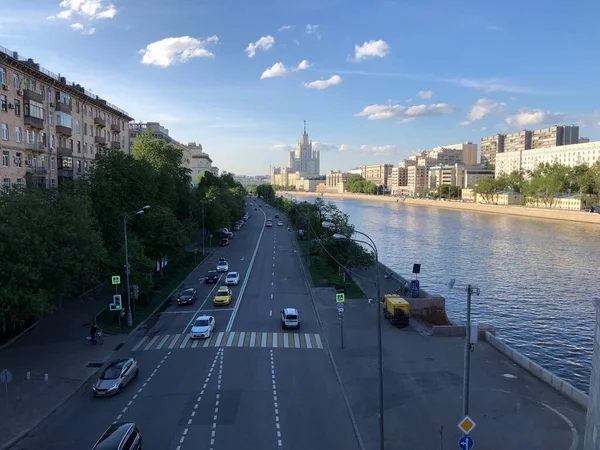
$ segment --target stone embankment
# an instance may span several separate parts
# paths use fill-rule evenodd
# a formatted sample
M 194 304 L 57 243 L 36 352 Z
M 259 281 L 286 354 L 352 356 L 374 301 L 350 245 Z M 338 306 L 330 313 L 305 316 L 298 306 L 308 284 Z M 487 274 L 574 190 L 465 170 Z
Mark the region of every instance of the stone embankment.
M 345 193 L 341 194 L 337 193 L 327 193 L 323 195 L 323 199 L 350 199 L 370 201 L 380 201 L 392 203 L 399 203 L 411 205 L 424 206 L 492 214 L 508 215 L 542 219 L 558 220 L 585 223 L 596 224 L 600 225 L 600 214 L 580 211 L 534 208 L 519 206 L 507 206 L 430 200 L 359 194 Z M 277 195 L 310 196 L 321 195 L 311 192 L 288 192 L 278 191 Z

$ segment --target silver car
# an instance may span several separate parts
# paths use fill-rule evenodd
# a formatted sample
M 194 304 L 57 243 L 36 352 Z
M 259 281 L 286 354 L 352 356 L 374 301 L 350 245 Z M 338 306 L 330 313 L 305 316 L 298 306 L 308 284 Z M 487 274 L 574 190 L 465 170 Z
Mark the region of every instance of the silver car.
M 139 367 L 137 361 L 132 358 L 121 358 L 111 362 L 105 367 L 101 371 L 98 375 L 98 378 L 92 387 L 95 396 L 111 396 L 120 393 L 123 388 L 139 375 Z

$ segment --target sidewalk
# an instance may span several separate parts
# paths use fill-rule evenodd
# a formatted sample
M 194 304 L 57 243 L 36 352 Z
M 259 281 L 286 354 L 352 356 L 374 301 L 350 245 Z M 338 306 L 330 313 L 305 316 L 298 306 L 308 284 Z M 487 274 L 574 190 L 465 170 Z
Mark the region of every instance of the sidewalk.
M 384 397 L 386 448 L 393 449 L 407 448 L 446 449 L 457 448 L 461 433 L 457 426 L 462 417 L 464 338 L 424 336 L 413 328 L 397 329 L 382 318 Z M 584 410 L 515 364 L 487 343 L 479 341 L 471 358 L 470 406 L 469 414 L 477 426 L 470 434 L 478 448 L 489 450 L 512 448 L 556 450 L 575 450 L 582 445 L 586 418 Z M 378 423 L 377 302 L 347 299 L 344 314 L 344 349 L 341 348 L 340 327 L 333 288 L 312 288 L 315 304 L 323 325 L 324 333 L 339 371 L 362 437 L 366 450 L 376 449 L 378 444 Z M 354 278 L 368 298 L 375 298 L 374 272 L 367 269 Z M 395 291 L 397 284 L 384 278 L 381 271 L 382 294 Z
M 107 305 L 107 296 L 103 296 L 105 288 L 65 303 L 57 313 L 42 319 L 37 326 L 0 351 L 0 370 L 7 369 L 12 373 L 12 380 L 8 385 L 8 403 L 4 384 L 0 385 L 0 448 L 4 448 L 14 439 L 45 418 L 69 397 L 97 371 L 97 367 L 88 367 L 88 363 L 101 363 L 108 359 L 123 337 L 104 335 L 104 345 L 87 345 L 85 341 L 95 315 Z M 30 380 L 26 378 L 30 371 Z M 47 373 L 48 380 L 44 381 Z

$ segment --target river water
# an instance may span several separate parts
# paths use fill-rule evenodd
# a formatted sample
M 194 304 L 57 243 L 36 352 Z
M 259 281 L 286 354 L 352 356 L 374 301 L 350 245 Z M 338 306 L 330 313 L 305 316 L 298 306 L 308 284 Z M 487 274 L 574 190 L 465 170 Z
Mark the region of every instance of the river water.
M 586 392 L 589 384 L 594 334 L 594 307 L 591 300 L 598 295 L 598 275 L 600 271 L 600 226 L 596 225 L 480 213 L 406 204 L 348 199 L 323 199 L 336 204 L 349 216 L 356 229 L 366 233 L 376 242 L 382 262 L 401 275 L 410 277 L 413 263 L 421 263 L 420 286 L 429 291 L 446 297 L 448 316 L 455 321 L 464 322 L 466 305 L 466 285 L 471 284 L 480 288 L 480 295 L 472 298 L 472 315 L 474 320 L 492 325 L 498 337 L 536 362 Z M 457 279 L 454 288 L 450 290 L 446 284 L 452 278 Z M 310 200 L 303 195 L 298 201 Z

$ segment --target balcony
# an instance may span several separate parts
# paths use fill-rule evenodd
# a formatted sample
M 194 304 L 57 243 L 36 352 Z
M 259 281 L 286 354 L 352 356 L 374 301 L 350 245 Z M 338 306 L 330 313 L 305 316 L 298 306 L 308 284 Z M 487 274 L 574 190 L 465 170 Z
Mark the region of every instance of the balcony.
M 31 171 L 34 176 L 43 176 L 47 175 L 48 171 L 47 168 L 41 167 L 33 167 L 35 168 L 31 168 Z
M 106 120 L 99 117 L 95 117 L 94 120 L 94 124 L 104 128 L 105 126 L 106 128 Z
M 62 169 L 58 169 L 58 177 L 69 178 L 73 178 L 73 169 L 71 168 L 64 168 Z
M 66 144 L 58 144 L 57 148 L 57 152 L 59 156 L 72 156 L 73 154 L 73 148 L 70 147 L 65 145 Z
M 111 131 L 118 133 L 122 132 L 121 131 L 119 124 L 112 123 L 110 126 Z
M 95 138 L 94 139 L 96 144 L 101 145 L 106 145 L 107 141 L 106 142 L 106 138 L 99 136 L 95 136 Z
M 56 111 L 65 112 L 63 113 L 71 114 L 72 110 L 72 104 L 70 101 L 67 103 L 65 103 L 58 101 L 55 102 L 55 107 Z
M 121 149 L 121 146 L 119 142 L 117 141 L 111 141 L 110 146 L 112 149 L 119 150 Z
M 25 146 L 26 149 L 32 151 L 43 152 L 45 148 L 43 143 L 39 142 L 29 142 L 31 143 L 26 143 Z
M 44 127 L 44 120 L 36 117 L 26 115 L 24 118 L 24 122 L 25 126 L 27 126 L 38 129 L 43 129 Z
M 72 135 L 72 128 L 70 127 L 60 125 L 56 125 L 56 133 L 59 135 L 71 137 Z
M 25 89 L 23 94 L 24 100 L 29 100 L 34 101 L 39 103 L 43 103 L 44 99 L 44 96 L 38 92 L 29 89 Z

